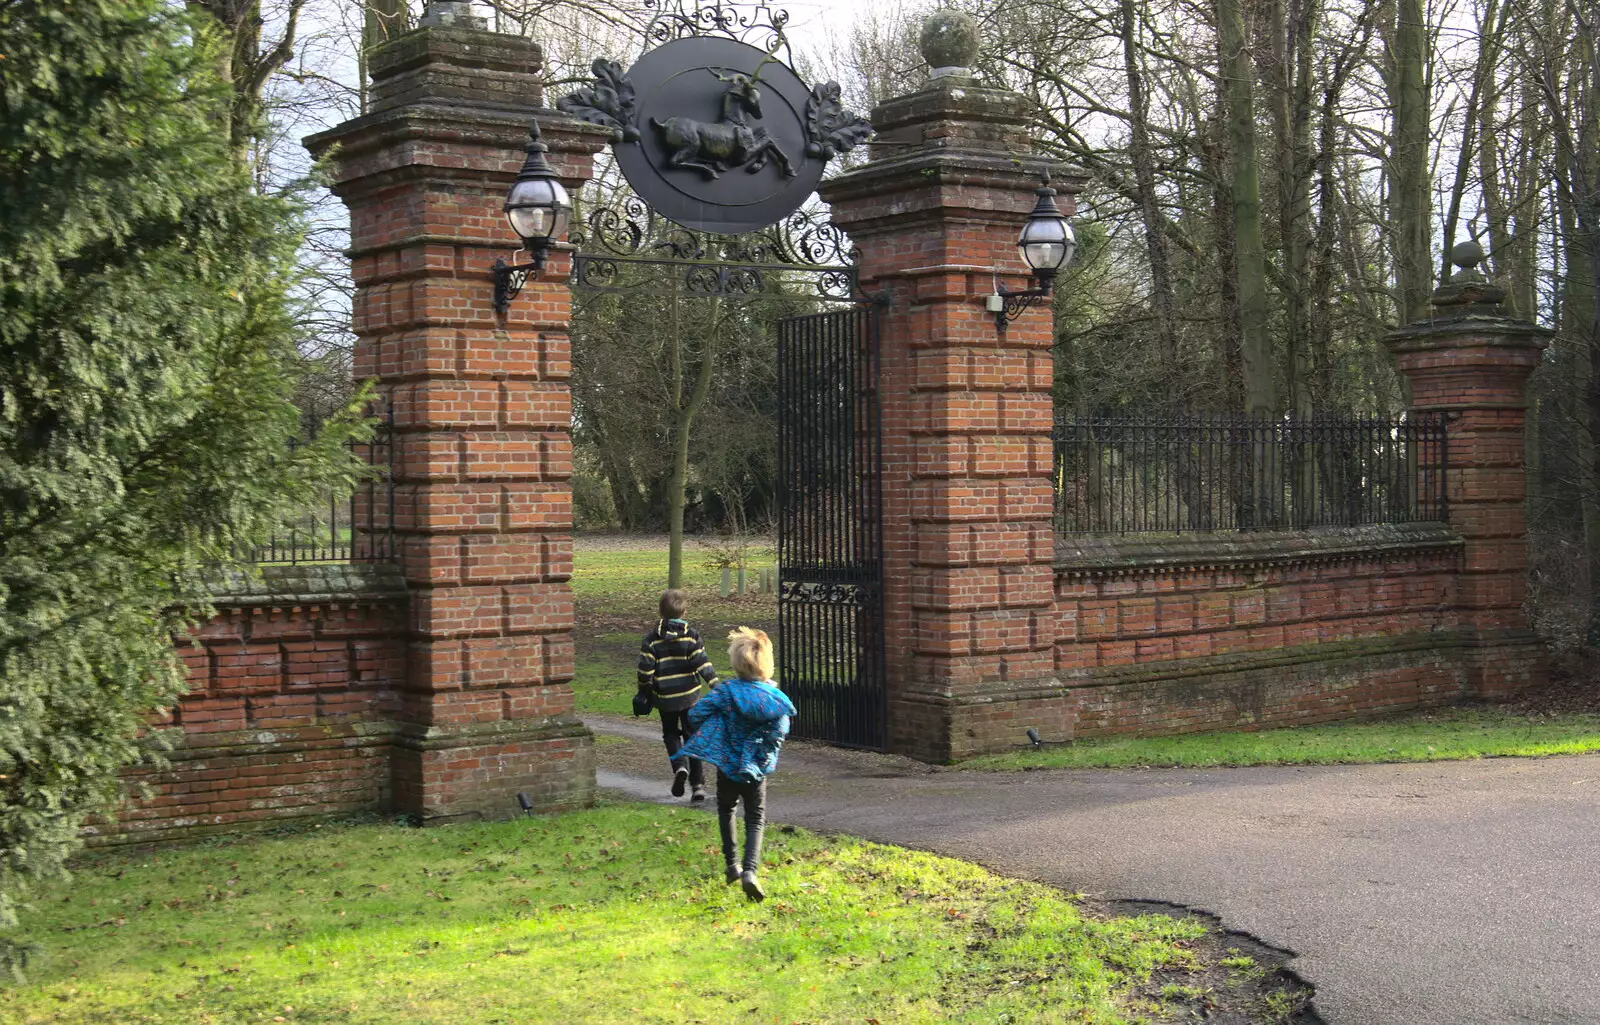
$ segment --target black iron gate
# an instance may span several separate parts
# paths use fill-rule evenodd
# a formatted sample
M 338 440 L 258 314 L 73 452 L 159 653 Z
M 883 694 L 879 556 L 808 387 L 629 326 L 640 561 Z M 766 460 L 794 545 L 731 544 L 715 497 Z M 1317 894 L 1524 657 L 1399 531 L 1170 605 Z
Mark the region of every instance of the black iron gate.
M 779 328 L 779 683 L 799 709 L 792 729 L 796 736 L 849 746 L 882 750 L 887 742 L 882 577 L 881 425 L 878 390 L 879 309 L 874 305 L 783 320 Z

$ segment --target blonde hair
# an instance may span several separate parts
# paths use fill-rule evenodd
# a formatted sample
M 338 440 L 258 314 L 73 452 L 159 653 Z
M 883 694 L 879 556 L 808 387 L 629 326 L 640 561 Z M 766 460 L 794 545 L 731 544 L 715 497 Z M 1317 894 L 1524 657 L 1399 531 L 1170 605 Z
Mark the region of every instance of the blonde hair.
M 775 670 L 772 644 L 769 637 L 764 631 L 747 627 L 739 627 L 729 634 L 729 662 L 740 678 L 755 681 L 771 680 Z

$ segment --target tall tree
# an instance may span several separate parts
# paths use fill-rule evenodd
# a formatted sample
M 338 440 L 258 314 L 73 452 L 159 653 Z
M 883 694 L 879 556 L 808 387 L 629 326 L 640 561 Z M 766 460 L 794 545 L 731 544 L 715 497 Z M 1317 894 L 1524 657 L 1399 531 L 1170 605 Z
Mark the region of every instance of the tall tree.
M 409 20 L 409 12 L 406 0 L 364 0 L 363 18 L 360 45 L 358 51 L 358 87 L 360 95 L 359 108 L 364 114 L 368 109 L 368 54 L 373 48 L 398 36 L 406 30 Z
M 217 116 L 226 125 L 236 159 L 242 162 L 248 158 L 253 143 L 261 135 L 263 98 L 268 83 L 274 74 L 294 58 L 300 19 L 308 0 L 282 0 L 283 29 L 275 41 L 264 36 L 266 21 L 262 0 L 184 0 L 190 11 L 203 17 L 196 21 L 197 27 L 220 34 L 220 44 L 212 47 L 218 76 L 231 87 L 231 104 Z
M 1259 154 L 1256 137 L 1254 80 L 1256 71 L 1250 50 L 1243 0 L 1217 0 L 1215 8 L 1223 106 L 1230 160 L 1229 197 L 1232 217 L 1234 270 L 1238 300 L 1238 343 L 1246 411 L 1255 416 L 1277 413 L 1278 398 L 1269 322 L 1270 312 L 1262 221 Z
M 1431 108 L 1428 78 L 1427 30 L 1422 0 L 1395 0 L 1395 15 L 1389 35 L 1389 56 L 1386 72 L 1389 103 L 1392 111 L 1388 158 L 1388 198 L 1399 320 L 1403 325 L 1425 314 L 1432 291 L 1431 202 L 1429 155 L 1431 137 Z
M 1156 181 L 1153 150 L 1148 123 L 1148 101 L 1144 81 L 1143 18 L 1136 0 L 1121 0 L 1121 27 L 1123 59 L 1129 101 L 1130 155 L 1145 238 L 1146 253 L 1151 275 L 1151 292 L 1161 359 L 1169 374 L 1175 374 L 1177 365 L 1177 302 L 1172 279 L 1169 239 L 1165 228 Z
M 205 566 L 221 563 L 353 470 L 342 443 L 359 428 L 349 411 L 289 456 L 300 419 L 292 401 L 297 363 L 288 299 L 299 215 L 293 203 L 258 195 L 217 123 L 234 101 L 209 36 L 163 0 L 13 0 L 0 7 L 0 235 L 0 931 L 16 925 L 17 901 L 31 877 L 58 872 L 87 815 L 113 809 L 122 769 L 156 756 L 140 734 L 183 689 L 185 676 L 170 639 L 189 617 L 206 615 Z M 19 966 L 18 952 L 0 939 L 0 961 Z

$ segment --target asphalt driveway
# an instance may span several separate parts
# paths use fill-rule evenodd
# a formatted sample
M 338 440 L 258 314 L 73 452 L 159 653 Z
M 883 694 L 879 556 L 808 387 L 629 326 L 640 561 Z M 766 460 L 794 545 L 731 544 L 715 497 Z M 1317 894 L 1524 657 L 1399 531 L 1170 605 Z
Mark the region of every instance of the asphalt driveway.
M 1403 765 L 1207 770 L 1074 770 L 1002 774 L 931 768 L 902 759 L 791 743 L 772 786 L 769 816 L 778 821 L 934 851 L 1106 900 L 1163 900 L 1211 912 L 1228 926 L 1299 955 L 1288 965 L 1316 987 L 1315 1008 L 1330 1025 L 1503 1025 L 1507 1023 L 1600 1023 L 1600 755 Z M 612 736 L 600 746 L 600 785 L 647 797 L 666 799 L 664 757 L 652 725 L 596 716 L 591 726 Z

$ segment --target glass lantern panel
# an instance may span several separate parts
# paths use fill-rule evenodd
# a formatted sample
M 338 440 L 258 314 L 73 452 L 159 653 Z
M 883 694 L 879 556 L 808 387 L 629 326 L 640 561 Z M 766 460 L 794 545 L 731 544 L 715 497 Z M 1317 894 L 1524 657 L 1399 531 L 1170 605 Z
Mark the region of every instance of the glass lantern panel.
M 1066 257 L 1067 247 L 1059 242 L 1028 242 L 1022 246 L 1024 258 L 1030 268 L 1037 270 L 1059 269 Z
M 515 183 L 508 198 L 506 213 L 514 231 L 523 239 L 549 239 L 565 231 L 570 214 L 570 201 L 563 186 L 555 179 L 532 179 Z
M 1070 229 L 1065 219 L 1059 218 L 1044 218 L 1030 219 L 1025 226 L 1020 244 L 1063 242 L 1070 237 Z
M 521 238 L 550 238 L 552 234 L 553 211 L 546 207 L 516 207 L 508 210 L 508 218 L 515 233 Z

